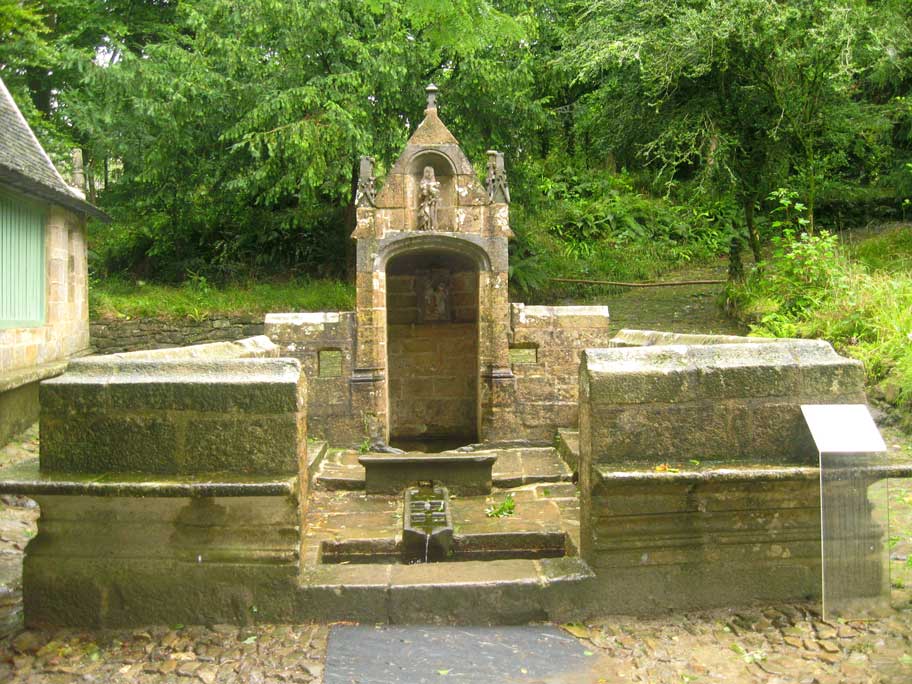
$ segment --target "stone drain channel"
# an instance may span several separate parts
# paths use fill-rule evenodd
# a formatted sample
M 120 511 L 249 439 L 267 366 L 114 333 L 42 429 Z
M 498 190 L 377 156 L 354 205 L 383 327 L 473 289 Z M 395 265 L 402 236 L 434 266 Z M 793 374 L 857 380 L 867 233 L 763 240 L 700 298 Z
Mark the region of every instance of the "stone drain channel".
M 460 458 L 494 465 L 486 488 L 447 478 L 404 487 L 374 484 L 381 491 L 371 494 L 371 477 L 360 463 L 372 461 L 354 450 L 328 449 L 314 466 L 302 532 L 301 589 L 311 606 L 326 606 L 325 618 L 351 620 L 438 623 L 445 615 L 469 622 L 507 621 L 517 623 L 554 618 L 562 611 L 560 592 L 587 580 L 591 572 L 578 556 L 580 502 L 573 472 L 554 447 L 525 445 L 458 453 L 446 452 L 428 458 L 450 460 Z M 494 514 L 510 500 L 509 514 Z M 407 458 L 420 460 L 421 454 L 411 453 Z

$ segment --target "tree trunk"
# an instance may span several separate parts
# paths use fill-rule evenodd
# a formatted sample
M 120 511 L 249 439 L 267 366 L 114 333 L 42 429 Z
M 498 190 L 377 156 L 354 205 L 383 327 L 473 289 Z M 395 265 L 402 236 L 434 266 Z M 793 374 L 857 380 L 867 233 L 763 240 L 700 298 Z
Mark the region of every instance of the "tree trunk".
M 744 201 L 745 222 L 746 226 L 749 244 L 754 258 L 755 264 L 759 264 L 762 258 L 759 234 L 754 221 L 754 198 L 749 198 Z
M 742 236 L 735 230 L 733 232 L 730 246 L 728 274 L 730 281 L 739 282 L 744 280 L 744 269 L 741 255 L 743 247 L 743 243 Z

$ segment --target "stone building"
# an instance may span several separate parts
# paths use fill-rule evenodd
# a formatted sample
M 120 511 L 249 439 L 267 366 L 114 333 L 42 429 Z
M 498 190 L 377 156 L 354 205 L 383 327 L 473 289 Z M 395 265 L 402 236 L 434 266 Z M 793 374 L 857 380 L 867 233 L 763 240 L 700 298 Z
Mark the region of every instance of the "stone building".
M 340 444 L 358 442 L 367 437 L 376 443 L 468 443 L 521 437 L 550 440 L 557 428 L 576 425 L 579 354 L 583 348 L 607 345 L 609 317 L 607 307 L 543 307 L 509 303 L 508 290 L 509 193 L 502 152 L 488 151 L 486 182 L 483 186 L 458 142 L 438 116 L 436 87 L 430 85 L 424 118 L 389 171 L 381 188 L 376 187 L 373 159 L 362 157 L 356 199 L 357 225 L 352 237 L 357 241 L 356 311 L 309 314 L 269 314 L 264 332 L 283 348 L 283 354 L 300 358 L 311 388 L 307 420 L 310 432 Z
M 38 381 L 62 372 L 69 357 L 85 352 L 89 346 L 86 247 L 86 218 L 92 216 L 107 221 L 105 214 L 87 202 L 81 192 L 64 181 L 28 125 L 4 84 L 0 81 L 0 247 L 0 443 L 5 443 L 11 434 L 33 423 L 38 417 Z

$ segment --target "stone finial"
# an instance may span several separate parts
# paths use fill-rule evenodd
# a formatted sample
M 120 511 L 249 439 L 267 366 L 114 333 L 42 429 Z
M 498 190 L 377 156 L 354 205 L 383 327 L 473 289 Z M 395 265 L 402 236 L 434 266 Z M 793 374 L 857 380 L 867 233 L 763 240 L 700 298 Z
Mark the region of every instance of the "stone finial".
M 360 161 L 359 174 L 355 198 L 355 207 L 370 206 L 375 206 L 376 191 L 375 187 L 374 164 L 375 163 L 373 157 L 367 156 L 361 156 Z
M 487 151 L 488 158 L 486 184 L 489 200 L 493 203 L 510 203 L 510 198 L 504 162 L 504 154 L 493 149 Z
M 427 98 L 427 102 L 426 111 L 436 111 L 437 109 L 436 98 L 439 91 L 438 87 L 432 83 L 426 87 Z
M 84 169 L 83 156 L 81 148 L 75 148 L 71 150 L 72 172 L 72 186 L 75 187 L 81 191 L 85 191 L 86 187 Z

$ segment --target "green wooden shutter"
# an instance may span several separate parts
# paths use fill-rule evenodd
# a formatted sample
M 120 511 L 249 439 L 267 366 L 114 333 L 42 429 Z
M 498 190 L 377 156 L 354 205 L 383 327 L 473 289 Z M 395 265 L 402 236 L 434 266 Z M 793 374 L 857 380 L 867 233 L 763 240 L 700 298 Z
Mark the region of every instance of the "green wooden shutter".
M 41 326 L 45 320 L 45 260 L 44 237 L 44 211 L 26 201 L 0 193 L 0 328 Z

